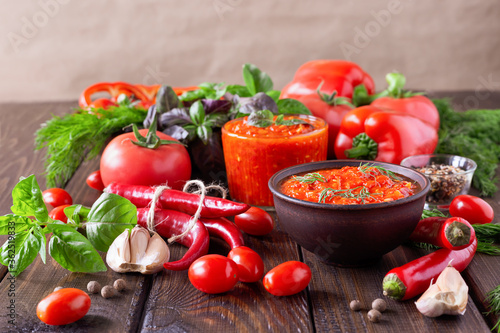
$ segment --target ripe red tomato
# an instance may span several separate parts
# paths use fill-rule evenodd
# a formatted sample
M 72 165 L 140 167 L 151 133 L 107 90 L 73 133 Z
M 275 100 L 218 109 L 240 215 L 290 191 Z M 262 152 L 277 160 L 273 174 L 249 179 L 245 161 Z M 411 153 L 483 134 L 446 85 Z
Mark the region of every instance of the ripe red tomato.
M 93 172 L 87 177 L 86 182 L 88 185 L 90 187 L 99 191 L 103 191 L 105 187 L 102 181 L 100 170 L 98 170 Z
M 214 294 L 226 292 L 232 289 L 239 280 L 239 273 L 237 264 L 230 259 L 221 255 L 214 254 L 210 254 L 201 257 L 192 263 L 188 271 L 188 276 L 190 281 L 194 287 L 203 292 L 211 294 Z
M 494 213 L 493 209 L 487 202 L 480 198 L 475 196 L 469 195 L 459 195 L 453 199 L 450 205 L 449 210 L 450 214 L 455 217 L 459 217 L 463 218 L 472 224 L 484 224 L 492 222 L 494 218 Z
M 103 152 L 100 164 L 100 170 L 102 179 L 104 186 L 108 186 L 111 182 L 134 185 L 144 185 L 151 186 L 155 185 L 166 184 L 172 188 L 180 190 L 191 175 L 191 163 L 189 155 L 185 147 L 180 144 L 174 144 L 162 145 L 155 149 L 150 149 L 138 146 L 132 143 L 131 140 L 136 141 L 133 133 L 125 133 L 114 138 L 107 146 Z M 156 132 L 159 138 L 165 140 L 174 140 L 173 138 L 161 132 Z M 147 136 L 147 130 L 145 129 L 139 131 L 143 136 Z
M 263 283 L 266 290 L 276 296 L 287 296 L 295 294 L 305 289 L 311 280 L 311 270 L 306 264 L 298 261 L 288 261 L 277 266 L 271 270 L 264 276 Z
M 237 226 L 243 231 L 248 234 L 253 235 L 259 236 L 264 235 L 269 233 L 273 230 L 274 226 L 274 220 L 267 212 L 260 208 L 256 207 L 252 207 L 244 213 L 235 216 L 234 221 Z
M 263 261 L 257 252 L 245 246 L 241 246 L 231 250 L 228 255 L 228 258 L 232 260 L 237 264 L 239 273 L 239 281 L 244 282 L 249 282 L 249 283 L 258 281 L 262 276 L 264 272 L 264 265 Z
M 53 220 L 59 220 L 65 223 L 67 223 L 68 217 L 65 215 L 64 210 L 65 208 L 71 206 L 69 205 L 62 205 L 52 209 L 49 213 L 49 217 Z
M 64 288 L 50 294 L 39 302 L 37 309 L 37 317 L 43 322 L 49 325 L 65 325 L 77 321 L 86 315 L 91 305 L 91 299 L 84 291 L 74 288 Z
M 72 198 L 68 192 L 63 189 L 59 188 L 52 188 L 46 190 L 42 192 L 43 199 L 45 203 L 52 206 L 53 207 L 57 207 L 63 205 L 71 205 L 73 202 Z

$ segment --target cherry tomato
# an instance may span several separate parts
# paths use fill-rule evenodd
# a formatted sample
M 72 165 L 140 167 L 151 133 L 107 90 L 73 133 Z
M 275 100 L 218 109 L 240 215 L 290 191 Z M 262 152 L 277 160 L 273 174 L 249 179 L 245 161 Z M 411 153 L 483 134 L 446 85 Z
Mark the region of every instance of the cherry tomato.
M 238 267 L 236 263 L 230 259 L 221 255 L 214 254 L 210 254 L 198 258 L 190 267 L 188 271 L 188 276 L 190 281 L 194 287 L 203 292 L 211 294 L 223 293 L 232 289 L 239 280 L 239 276 Z
M 63 205 L 71 205 L 73 202 L 72 198 L 68 192 L 63 189 L 59 188 L 52 188 L 46 190 L 42 192 L 44 202 L 49 205 L 53 207 L 57 207 Z
M 244 282 L 255 282 L 259 280 L 262 276 L 264 272 L 264 264 L 261 258 L 258 253 L 251 249 L 245 246 L 241 246 L 233 249 L 228 253 L 228 258 L 232 260 L 237 264 L 239 273 L 239 281 Z
M 93 172 L 87 177 L 86 182 L 88 185 L 90 187 L 99 191 L 103 191 L 105 187 L 102 181 L 100 170 L 98 170 Z
M 274 220 L 267 212 L 260 208 L 256 207 L 252 207 L 244 213 L 235 216 L 234 221 L 237 226 L 243 231 L 248 234 L 253 235 L 259 236 L 264 235 L 269 233 L 273 230 L 274 226 Z
M 57 220 L 67 223 L 68 217 L 65 215 L 64 210 L 65 208 L 71 206 L 69 205 L 62 205 L 52 209 L 49 213 L 49 217 L 53 220 Z
M 266 290 L 276 296 L 287 296 L 295 294 L 305 289 L 311 280 L 311 270 L 306 264 L 298 261 L 288 261 L 277 266 L 271 270 L 264 276 L 263 283 Z
M 450 205 L 449 210 L 450 214 L 455 217 L 460 217 L 466 219 L 469 223 L 474 224 L 484 224 L 492 222 L 494 218 L 494 213 L 493 209 L 487 202 L 480 198 L 475 196 L 469 195 L 459 195 L 453 199 Z
M 49 325 L 65 325 L 77 321 L 86 315 L 91 305 L 91 299 L 84 291 L 74 288 L 64 288 L 50 294 L 39 302 L 37 309 L 37 317 L 43 322 Z
M 162 145 L 155 149 L 151 149 L 138 146 L 132 143 L 132 140 L 136 141 L 133 132 L 120 135 L 113 139 L 107 146 L 102 154 L 100 165 L 100 170 L 103 183 L 106 186 L 113 182 L 132 185 L 144 185 L 151 186 L 155 185 L 166 184 L 172 188 L 180 190 L 186 181 L 190 179 L 191 173 L 191 163 L 189 155 L 185 147 L 180 144 L 174 144 Z M 156 132 L 159 138 L 165 140 L 174 140 L 173 138 L 161 132 Z M 147 136 L 147 128 L 139 131 L 143 136 Z

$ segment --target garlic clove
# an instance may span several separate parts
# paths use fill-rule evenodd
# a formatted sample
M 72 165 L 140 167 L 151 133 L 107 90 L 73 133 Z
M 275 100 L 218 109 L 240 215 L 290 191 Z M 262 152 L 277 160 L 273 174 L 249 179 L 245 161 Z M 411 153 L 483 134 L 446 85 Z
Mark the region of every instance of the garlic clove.
M 459 272 L 451 266 L 447 266 L 439 276 L 435 284 L 432 284 L 422 296 L 415 303 L 418 310 L 424 315 L 430 317 L 436 317 L 443 314 L 456 315 L 461 314 L 462 316 L 465 312 L 468 299 L 468 287 Z
M 140 262 L 145 253 L 149 243 L 150 237 L 149 231 L 144 228 L 136 226 L 132 229 L 130 239 L 130 262 L 137 264 Z
M 146 274 L 151 274 L 155 273 L 159 271 L 163 268 L 163 264 L 169 261 L 170 254 L 169 249 L 165 241 L 156 233 L 154 233 L 150 240 L 144 256 L 142 259 L 143 271 L 142 269 L 141 273 Z
M 170 254 L 169 249 L 165 241 L 155 232 L 151 238 L 149 231 L 144 228 L 138 226 L 133 228 L 131 232 L 127 229 L 115 239 L 110 247 L 106 256 L 106 261 L 109 267 L 113 270 L 120 273 L 127 272 L 140 272 L 143 274 L 152 274 L 161 271 L 165 262 L 168 262 Z

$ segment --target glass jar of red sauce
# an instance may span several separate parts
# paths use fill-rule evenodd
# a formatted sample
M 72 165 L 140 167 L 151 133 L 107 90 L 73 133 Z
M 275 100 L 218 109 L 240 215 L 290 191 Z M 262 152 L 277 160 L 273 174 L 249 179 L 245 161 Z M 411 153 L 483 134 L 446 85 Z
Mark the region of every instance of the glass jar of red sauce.
M 328 136 L 327 130 L 328 124 L 323 120 L 314 116 L 304 115 L 287 115 L 284 119 L 303 119 L 308 124 L 298 124 L 289 126 L 283 125 L 274 125 L 264 128 L 247 125 L 247 117 L 235 119 L 226 123 L 222 129 L 222 141 L 230 195 L 235 200 L 257 206 L 273 206 L 273 198 L 268 186 L 268 182 L 272 175 L 282 169 L 295 165 L 310 162 L 326 160 Z

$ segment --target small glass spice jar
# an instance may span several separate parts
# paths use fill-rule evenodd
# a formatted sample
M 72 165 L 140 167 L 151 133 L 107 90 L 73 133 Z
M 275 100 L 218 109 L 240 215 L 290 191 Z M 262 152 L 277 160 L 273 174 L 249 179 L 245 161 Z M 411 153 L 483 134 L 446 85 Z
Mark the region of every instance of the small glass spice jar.
M 457 155 L 439 154 L 428 154 L 424 155 L 416 155 L 405 158 L 400 165 L 412 168 L 422 173 L 430 179 L 431 187 L 426 197 L 426 208 L 437 208 L 446 209 L 447 207 L 456 196 L 463 194 L 467 194 L 470 189 L 472 178 L 477 166 L 476 162 L 471 159 Z
M 268 186 L 268 182 L 272 175 L 282 169 L 295 165 L 310 162 L 326 160 L 328 139 L 328 124 L 322 119 L 307 115 L 289 115 L 284 117 L 285 120 L 300 119 L 307 123 L 288 126 L 284 125 L 273 125 L 265 128 L 248 125 L 247 121 L 248 117 L 240 118 L 227 122 L 222 129 L 222 141 L 230 195 L 234 199 L 251 205 L 268 207 L 273 205 L 273 198 Z

